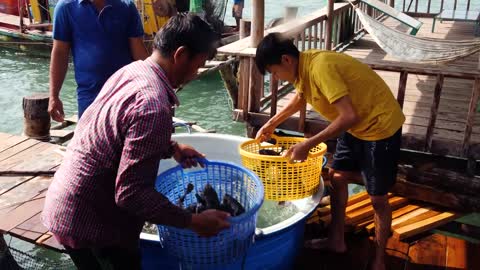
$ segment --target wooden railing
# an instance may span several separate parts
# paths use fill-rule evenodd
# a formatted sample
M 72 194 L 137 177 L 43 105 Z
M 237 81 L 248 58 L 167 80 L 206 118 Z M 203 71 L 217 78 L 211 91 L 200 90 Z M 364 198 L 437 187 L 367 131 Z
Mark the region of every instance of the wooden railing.
M 473 0 L 396 0 L 395 7 L 400 10 L 410 15 L 417 17 L 431 17 L 439 14 L 442 10 L 446 9 L 467 11 L 473 9 L 478 9 L 480 6 L 480 2 Z
M 365 61 L 373 70 L 396 72 L 400 74 L 397 96 L 397 100 L 402 108 L 404 103 L 406 87 L 409 75 L 420 75 L 435 76 L 436 80 L 433 97 L 430 110 L 429 121 L 423 141 L 417 138 L 406 142 L 409 149 L 413 149 L 425 152 L 432 152 L 432 145 L 435 126 L 439 109 L 440 99 L 444 85 L 445 79 L 450 78 L 465 79 L 473 82 L 473 88 L 471 93 L 467 115 L 465 121 L 464 132 L 462 140 L 462 146 L 460 150 L 455 145 L 444 145 L 443 147 L 448 149 L 451 155 L 453 154 L 459 157 L 479 159 L 478 149 L 471 150 L 471 143 L 472 127 L 473 127 L 480 95 L 480 71 L 476 70 L 469 72 L 462 72 L 454 69 L 440 68 L 428 68 L 411 64 L 393 62 L 391 63 L 377 63 Z

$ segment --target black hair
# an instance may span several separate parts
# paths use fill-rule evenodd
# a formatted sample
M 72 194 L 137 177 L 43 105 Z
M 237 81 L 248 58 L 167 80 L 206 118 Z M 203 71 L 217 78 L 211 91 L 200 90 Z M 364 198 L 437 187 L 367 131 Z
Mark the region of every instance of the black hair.
M 261 74 L 265 75 L 267 66 L 281 63 L 281 59 L 282 55 L 289 55 L 298 58 L 300 53 L 296 46 L 293 44 L 292 40 L 284 37 L 279 33 L 271 33 L 264 37 L 257 47 L 255 61 L 257 67 Z
M 191 57 L 200 54 L 207 53 L 210 59 L 214 57 L 216 53 L 216 47 L 219 45 L 220 35 L 213 30 L 209 24 L 196 15 L 184 13 L 180 13 L 168 19 L 170 20 L 156 33 L 154 40 L 153 48 L 159 50 L 163 57 L 170 57 L 179 47 L 184 46 L 188 49 Z

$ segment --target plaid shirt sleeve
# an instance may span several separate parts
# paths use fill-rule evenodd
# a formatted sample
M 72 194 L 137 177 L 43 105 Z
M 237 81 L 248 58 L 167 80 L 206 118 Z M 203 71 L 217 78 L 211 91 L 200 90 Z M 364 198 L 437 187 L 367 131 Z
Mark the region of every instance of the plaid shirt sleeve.
M 154 189 L 154 184 L 157 174 L 159 162 L 161 158 L 167 157 L 169 153 L 172 124 L 170 107 L 166 104 L 160 108 L 156 105 L 148 104 L 144 105 L 146 102 L 136 101 L 139 103 L 144 103 L 137 107 L 133 111 L 130 123 L 126 132 L 123 149 L 116 180 L 115 193 L 116 204 L 131 213 L 141 217 L 150 222 L 178 227 L 188 227 L 191 221 L 191 214 L 173 204 L 163 195 Z

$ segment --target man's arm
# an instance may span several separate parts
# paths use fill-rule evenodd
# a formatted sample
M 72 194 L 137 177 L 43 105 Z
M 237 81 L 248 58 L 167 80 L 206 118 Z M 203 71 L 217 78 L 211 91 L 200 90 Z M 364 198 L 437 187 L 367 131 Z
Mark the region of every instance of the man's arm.
M 146 59 L 149 55 L 144 43 L 143 40 L 144 33 L 142 21 L 139 13 L 133 1 L 129 4 L 130 12 L 130 16 L 129 21 L 130 21 L 127 33 L 129 40 L 129 45 L 132 57 L 135 61 L 138 60 L 142 60 Z
M 306 103 L 304 99 L 297 93 L 295 95 L 283 109 L 273 117 L 257 132 L 256 139 L 267 140 L 273 133 L 276 127 L 286 120 L 289 117 L 301 109 Z
M 131 53 L 134 60 L 145 60 L 149 55 L 143 41 L 143 37 L 130 37 L 129 40 L 129 44 Z
M 338 112 L 339 114 L 335 120 L 323 130 L 314 136 L 301 143 L 297 144 L 293 146 L 286 152 L 284 156 L 290 157 L 290 160 L 304 160 L 307 158 L 309 150 L 320 143 L 332 138 L 354 126 L 360 120 L 352 104 L 350 97 L 347 94 L 334 102 L 333 104 Z
M 58 40 L 54 40 L 53 44 L 53 48 L 51 54 L 51 59 L 49 75 L 49 94 L 50 92 L 49 106 L 48 110 L 53 120 L 63 123 L 64 117 L 63 105 L 59 97 L 61 88 L 63 84 L 68 67 L 68 63 L 70 51 L 70 43 L 68 42 Z

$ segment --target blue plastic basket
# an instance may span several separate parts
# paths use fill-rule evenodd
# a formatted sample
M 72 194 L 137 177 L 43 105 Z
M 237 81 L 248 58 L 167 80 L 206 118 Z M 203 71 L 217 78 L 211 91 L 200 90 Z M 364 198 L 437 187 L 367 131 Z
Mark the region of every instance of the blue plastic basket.
M 171 202 L 176 203 L 185 191 L 185 187 L 191 182 L 194 186 L 194 190 L 185 198 L 184 205 L 186 206 L 196 202 L 195 193 L 199 192 L 208 183 L 216 190 L 220 200 L 222 199 L 224 194 L 229 194 L 245 207 L 245 213 L 236 217 L 229 217 L 230 227 L 221 232 L 217 236 L 208 238 L 200 237 L 193 231 L 186 229 L 181 229 L 169 226 L 158 225 L 158 231 L 161 243 L 172 256 L 177 257 L 183 264 L 190 265 L 217 266 L 231 263 L 243 257 L 253 242 L 256 223 L 257 213 L 263 202 L 264 192 L 262 183 L 258 177 L 247 169 L 230 163 L 204 160 L 205 168 L 198 168 L 185 170 L 179 166 L 169 169 L 158 176 L 156 182 L 156 190 L 166 196 Z

